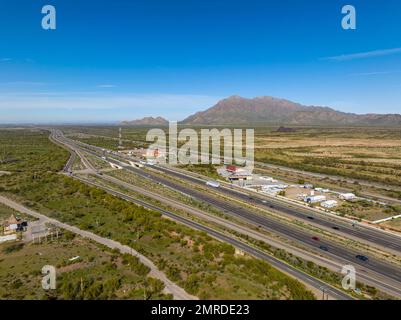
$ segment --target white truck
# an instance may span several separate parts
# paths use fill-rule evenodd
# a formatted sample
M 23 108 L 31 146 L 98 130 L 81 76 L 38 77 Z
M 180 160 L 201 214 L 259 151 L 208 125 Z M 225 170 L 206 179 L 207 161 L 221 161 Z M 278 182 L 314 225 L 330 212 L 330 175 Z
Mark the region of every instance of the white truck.
M 206 185 L 209 186 L 216 188 L 220 187 L 220 183 L 216 181 L 208 181 L 207 180 Z

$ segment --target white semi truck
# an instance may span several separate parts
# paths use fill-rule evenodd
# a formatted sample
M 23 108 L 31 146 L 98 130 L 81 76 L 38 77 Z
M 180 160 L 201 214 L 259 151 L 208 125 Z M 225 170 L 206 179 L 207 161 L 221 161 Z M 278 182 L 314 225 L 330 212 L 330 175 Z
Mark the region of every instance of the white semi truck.
M 207 180 L 206 185 L 216 188 L 220 187 L 220 183 L 216 181 L 208 181 Z

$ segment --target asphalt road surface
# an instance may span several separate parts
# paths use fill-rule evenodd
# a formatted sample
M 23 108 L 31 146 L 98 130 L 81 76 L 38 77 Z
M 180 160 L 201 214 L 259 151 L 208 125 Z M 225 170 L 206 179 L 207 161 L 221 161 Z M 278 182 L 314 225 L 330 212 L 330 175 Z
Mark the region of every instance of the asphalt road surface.
M 127 165 L 123 168 L 148 179 L 155 181 L 200 200 L 213 205 L 229 214 L 234 215 L 277 234 L 281 234 L 287 238 L 292 239 L 307 246 L 318 250 L 320 246 L 324 246 L 328 248 L 328 252 L 323 253 L 337 261 L 344 261 L 344 264 L 351 264 L 359 268 L 360 272 L 366 273 L 368 269 L 372 275 L 379 275 L 378 279 L 392 280 L 389 289 L 394 290 L 394 288 L 401 291 L 401 276 L 400 267 L 371 258 L 367 262 L 363 262 L 357 259 L 355 255 L 367 253 L 357 252 L 341 245 L 324 240 L 314 240 L 313 235 L 266 216 L 259 215 L 246 208 L 232 204 L 226 201 L 175 182 L 162 176 L 131 167 Z M 64 138 L 63 141 L 68 144 L 78 146 L 74 143 Z M 121 165 L 119 161 L 108 158 L 108 161 Z M 95 156 L 99 157 L 98 153 L 92 152 Z M 384 285 L 387 283 L 380 282 Z

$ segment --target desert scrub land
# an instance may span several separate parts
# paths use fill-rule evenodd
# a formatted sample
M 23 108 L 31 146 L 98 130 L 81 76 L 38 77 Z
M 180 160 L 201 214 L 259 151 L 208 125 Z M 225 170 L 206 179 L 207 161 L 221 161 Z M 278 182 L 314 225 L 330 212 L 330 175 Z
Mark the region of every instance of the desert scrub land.
M 159 280 L 147 276 L 149 269 L 136 258 L 128 255 L 122 255 L 85 239 L 66 232 L 56 239 L 36 243 L 25 244 L 21 242 L 13 242 L 0 244 L 0 299 L 56 299 L 61 300 L 66 299 L 70 300 L 107 299 L 168 299 L 172 296 L 163 294 L 164 284 Z M 46 265 L 53 265 L 56 269 L 56 290 L 43 290 L 41 283 L 42 279 L 41 268 Z
M 216 180 L 221 179 L 223 178 L 217 173 L 217 169 L 219 166 L 208 164 L 203 165 L 201 164 L 197 165 L 193 164 L 188 164 L 190 165 L 180 165 L 177 167 L 194 173 L 195 173 L 209 177 Z
M 358 200 L 360 201 L 345 202 L 335 210 L 343 215 L 351 216 L 355 217 L 359 219 L 363 219 L 373 221 L 401 214 L 401 205 L 392 205 L 386 206 L 376 203 L 364 200 Z
M 107 125 L 103 127 L 62 127 L 60 128 L 69 138 L 89 144 L 112 150 L 119 150 L 119 127 L 115 126 L 108 127 Z M 122 127 L 122 147 L 125 149 L 130 149 L 144 147 L 147 145 L 145 137 L 148 129 L 140 128 L 133 130 Z
M 380 224 L 388 228 L 395 230 L 399 232 L 401 232 L 401 218 L 397 218 L 397 219 L 390 220 Z
M 6 206 L 1 203 L 0 204 L 0 229 L 1 227 L 1 222 L 6 219 L 7 219 L 13 214 L 17 217 L 19 216 L 25 218 L 26 218 L 26 216 L 14 210 L 13 209 Z
M 308 171 L 341 176 L 381 183 L 389 185 L 401 186 L 401 128 L 296 128 L 296 132 L 289 132 L 285 133 L 259 129 L 255 133 L 255 159 L 262 162 L 271 163 Z
M 0 189 L 2 193 L 46 215 L 115 240 L 132 247 L 152 260 L 172 280 L 192 294 L 204 299 L 314 299 L 313 294 L 298 281 L 289 277 L 262 261 L 248 256 L 236 256 L 233 246 L 217 241 L 204 233 L 196 231 L 171 220 L 162 218 L 160 213 L 148 210 L 113 196 L 101 190 L 91 187 L 58 173 L 68 158 L 68 153 L 61 148 L 52 144 L 47 138 L 47 134 L 39 132 L 23 131 L 24 139 L 18 137 L 22 132 L 5 133 L 5 137 L 0 129 L 0 142 L 7 144 L 9 149 L 17 149 L 12 151 L 15 161 L 0 166 L 0 170 L 8 170 L 14 174 L 0 177 Z M 50 167 L 43 150 L 47 150 L 47 156 L 53 160 Z M 18 143 L 23 144 L 24 152 L 17 151 L 22 147 Z M 30 156 L 18 157 L 22 154 Z M 36 161 L 38 157 L 43 161 Z

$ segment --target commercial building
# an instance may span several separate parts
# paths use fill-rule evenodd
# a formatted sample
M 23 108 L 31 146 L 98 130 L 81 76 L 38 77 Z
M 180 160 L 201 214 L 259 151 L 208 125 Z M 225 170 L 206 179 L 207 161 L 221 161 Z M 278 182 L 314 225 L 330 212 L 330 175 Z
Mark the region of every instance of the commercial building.
M 288 188 L 288 185 L 278 184 L 274 185 L 263 185 L 261 188 L 263 193 L 264 192 L 270 194 L 276 195 L 287 188 Z
M 229 173 L 234 173 L 238 171 L 239 169 L 239 168 L 233 165 L 227 165 L 226 167 L 226 171 L 231 172 Z
M 266 176 L 261 176 L 260 179 L 268 182 L 276 183 L 278 181 L 274 179 L 274 178 Z
M 13 215 L 11 215 L 3 224 L 3 231 L 4 235 L 8 235 L 16 233 L 18 231 L 22 231 L 27 226 L 27 222 L 22 220 L 22 219 L 17 218 Z
M 328 209 L 336 207 L 338 204 L 338 202 L 334 200 L 329 200 L 321 202 L 320 206 L 321 206 Z
M 251 174 L 244 172 L 238 172 L 240 173 L 235 173 L 229 176 L 228 175 L 228 180 L 232 182 L 235 181 L 245 181 L 252 180 L 252 178 L 253 178 Z
M 356 199 L 356 195 L 352 193 L 342 193 L 344 194 L 339 194 L 339 198 L 343 200 L 352 200 Z
M 319 203 L 325 201 L 326 201 L 326 197 L 321 195 L 311 195 L 304 198 L 304 200 L 305 202 L 310 203 Z

